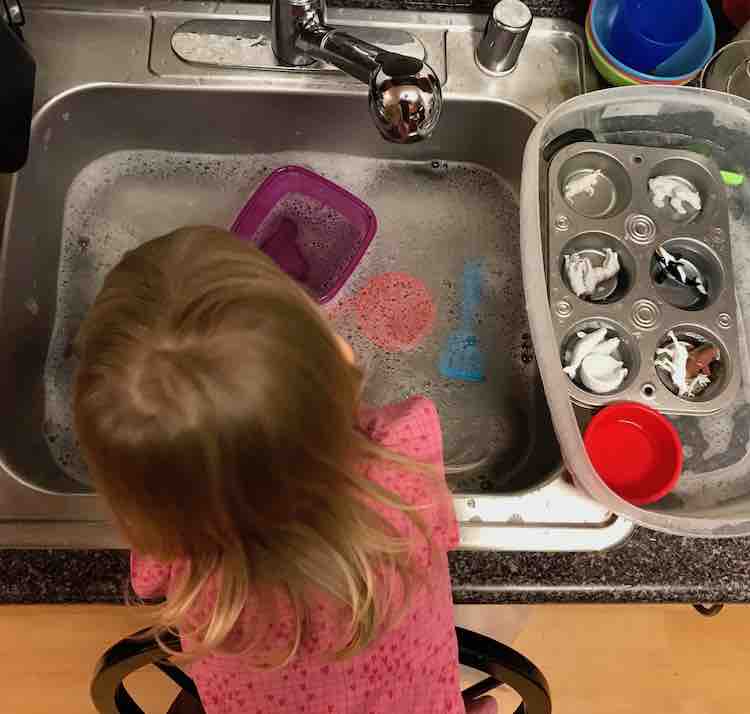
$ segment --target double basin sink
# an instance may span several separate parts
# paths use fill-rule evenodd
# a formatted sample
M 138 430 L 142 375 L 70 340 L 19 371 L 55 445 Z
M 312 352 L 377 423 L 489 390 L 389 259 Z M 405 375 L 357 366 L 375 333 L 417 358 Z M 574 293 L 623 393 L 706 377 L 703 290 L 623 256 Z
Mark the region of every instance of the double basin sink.
M 404 147 L 383 142 L 370 122 L 363 88 L 326 66 L 297 73 L 274 69 L 263 36 L 267 9 L 248 5 L 225 12 L 171 4 L 169 11 L 145 8 L 123 10 L 29 7 L 27 38 L 40 66 L 30 161 L 14 180 L 6 214 L 0 289 L 0 381 L 0 546 L 113 547 L 121 545 L 77 455 L 70 419 L 70 393 L 75 364 L 71 343 L 105 273 L 125 251 L 149 238 L 190 223 L 228 225 L 253 189 L 272 168 L 302 163 L 353 189 L 378 215 L 379 233 L 352 284 L 387 270 L 408 272 L 426 285 L 436 300 L 438 318 L 431 339 L 411 354 L 371 350 L 368 398 L 376 403 L 420 392 L 433 397 L 442 415 L 447 459 L 467 466 L 451 479 L 463 547 L 509 550 L 597 550 L 613 546 L 629 535 L 632 525 L 578 494 L 565 476 L 528 334 L 520 271 L 518 197 L 524 146 L 538 116 L 592 85 L 579 30 L 573 25 L 537 19 L 514 74 L 498 79 L 484 76 L 474 63 L 473 50 L 480 35 L 481 17 L 334 10 L 332 23 L 373 28 L 381 42 L 392 30 L 395 46 L 405 34 L 436 69 L 444 84 L 445 107 L 440 124 L 431 140 Z M 487 381 L 473 386 L 442 378 L 437 368 L 440 353 L 460 314 L 461 266 L 479 256 L 484 266 L 483 307 L 477 328 L 487 367 Z M 182 26 L 223 33 L 236 21 L 259 31 L 257 67 L 186 61 L 174 52 L 171 39 Z M 366 352 L 368 347 L 354 320 L 338 326 Z M 62 45 L 53 38 L 63 31 L 68 41 Z

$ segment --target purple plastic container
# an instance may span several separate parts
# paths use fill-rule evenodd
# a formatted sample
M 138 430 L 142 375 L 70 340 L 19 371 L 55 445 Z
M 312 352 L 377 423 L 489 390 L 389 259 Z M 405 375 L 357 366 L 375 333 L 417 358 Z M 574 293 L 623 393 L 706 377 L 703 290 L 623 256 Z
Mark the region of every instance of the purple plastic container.
M 287 166 L 277 170 L 267 177 L 247 202 L 236 218 L 231 230 L 243 238 L 252 240 L 286 272 L 305 286 L 319 303 L 326 303 L 339 291 L 365 253 L 377 229 L 377 221 L 373 212 L 366 204 L 346 190 L 313 172 L 299 166 Z

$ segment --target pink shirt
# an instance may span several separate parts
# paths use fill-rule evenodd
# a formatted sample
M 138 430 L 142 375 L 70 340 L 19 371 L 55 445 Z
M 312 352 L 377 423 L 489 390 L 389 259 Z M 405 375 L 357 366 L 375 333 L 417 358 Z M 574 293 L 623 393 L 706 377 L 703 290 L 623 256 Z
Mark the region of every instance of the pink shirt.
M 426 583 L 415 595 L 409 611 L 390 629 L 382 634 L 368 649 L 344 661 L 335 661 L 329 654 L 340 640 L 339 622 L 342 615 L 333 603 L 323 598 L 316 602 L 298 654 L 287 667 L 268 671 L 253 669 L 243 655 L 209 655 L 190 664 L 190 673 L 196 683 L 207 714 L 464 714 L 459 688 L 458 665 L 447 551 L 457 545 L 458 535 L 450 494 L 441 476 L 437 489 L 422 477 L 385 463 L 368 468 L 368 476 L 412 504 L 426 506 L 420 513 L 432 536 L 433 550 L 403 514 L 378 506 L 378 510 L 404 534 L 413 538 L 416 559 L 426 576 Z M 413 398 L 405 402 L 362 413 L 362 427 L 374 441 L 417 460 L 434 464 L 443 471 L 441 428 L 434 405 L 425 398 Z M 175 567 L 133 554 L 130 559 L 133 588 L 140 597 L 148 598 L 166 595 Z M 287 605 L 261 638 L 267 643 L 286 643 L 293 621 Z M 236 630 L 255 633 L 252 599 L 244 609 Z

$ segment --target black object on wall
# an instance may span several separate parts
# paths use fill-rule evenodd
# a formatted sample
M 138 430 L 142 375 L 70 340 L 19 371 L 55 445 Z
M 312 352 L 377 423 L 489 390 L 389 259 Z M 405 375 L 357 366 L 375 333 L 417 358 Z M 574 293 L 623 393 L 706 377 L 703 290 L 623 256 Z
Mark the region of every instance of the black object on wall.
M 36 67 L 34 60 L 23 41 L 20 28 L 24 21 L 21 5 L 15 1 L 11 6 L 7 0 L 3 0 L 4 9 L 0 4 L 0 173 L 11 173 L 21 169 L 28 157 L 30 128 Z
M 374 9 L 463 12 L 488 13 L 498 0 L 328 0 L 326 4 L 330 7 L 340 7 Z M 572 20 L 583 24 L 590 0 L 524 0 L 535 17 L 549 17 Z
M 717 42 L 716 46 L 719 48 L 731 41 L 739 28 L 735 28 L 723 10 L 723 5 L 722 0 L 707 0 L 713 15 L 716 27 Z

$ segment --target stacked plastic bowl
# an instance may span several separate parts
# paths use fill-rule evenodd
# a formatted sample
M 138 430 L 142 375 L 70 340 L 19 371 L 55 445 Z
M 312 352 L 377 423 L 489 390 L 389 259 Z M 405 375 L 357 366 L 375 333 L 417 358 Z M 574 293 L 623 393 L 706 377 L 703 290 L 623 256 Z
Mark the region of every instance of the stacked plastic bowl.
M 716 33 L 713 16 L 706 0 L 592 0 L 586 23 L 587 42 L 595 67 L 608 84 L 621 86 L 643 84 L 681 85 L 689 83 L 709 61 L 715 50 Z

